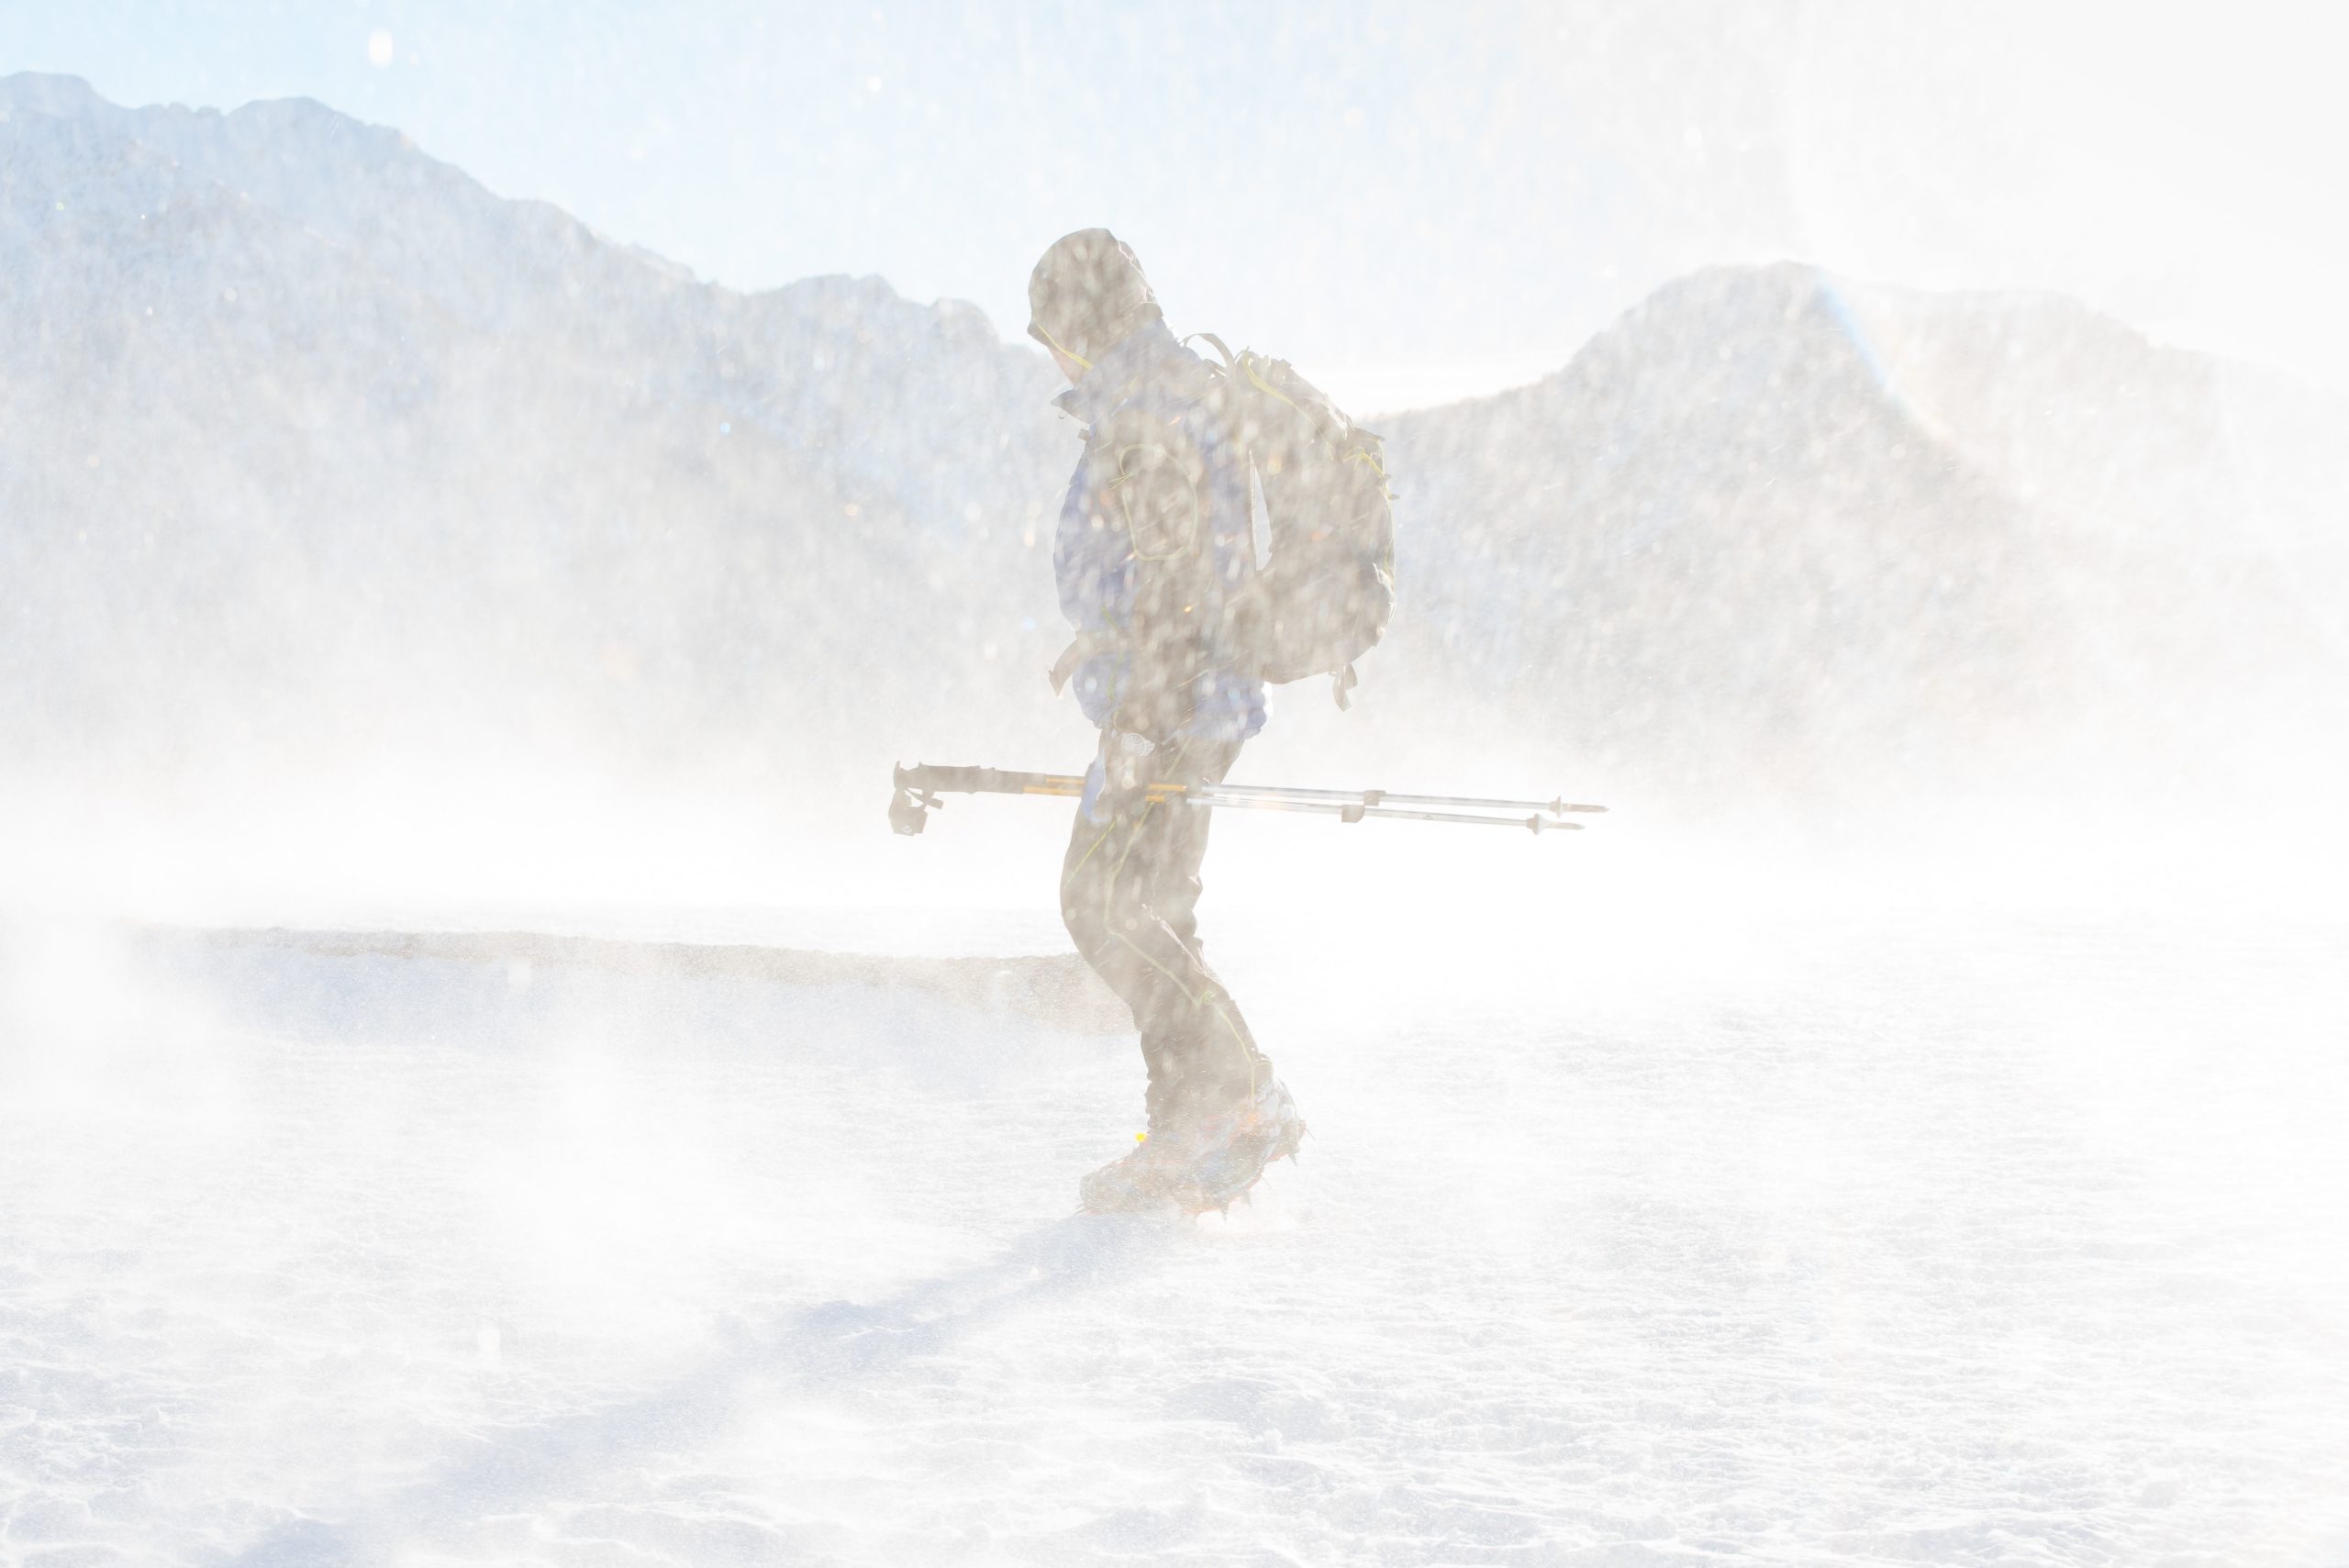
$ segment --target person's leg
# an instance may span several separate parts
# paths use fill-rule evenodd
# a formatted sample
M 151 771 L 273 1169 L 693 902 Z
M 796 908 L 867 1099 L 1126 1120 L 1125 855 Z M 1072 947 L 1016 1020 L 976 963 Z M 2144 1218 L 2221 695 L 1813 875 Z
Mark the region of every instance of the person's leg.
M 1214 815 L 1210 809 L 1186 806 L 1163 812 L 1137 894 L 1152 918 L 1142 921 L 1152 958 L 1177 973 L 1183 984 L 1152 994 L 1160 1009 L 1138 1020 L 1145 1037 L 1145 1054 L 1162 1062 L 1174 1094 L 1190 1115 L 1211 1114 L 1243 1100 L 1272 1075 L 1236 1003 L 1206 961 L 1197 929 L 1196 907 L 1203 889 L 1201 873 Z M 1235 743 L 1178 745 L 1158 772 L 1165 782 L 1194 784 L 1220 782 L 1240 754 Z
M 1271 1075 L 1237 1007 L 1202 956 L 1196 935 L 1196 908 L 1211 812 L 1176 801 L 1153 802 L 1140 791 L 1105 794 L 1106 821 L 1094 824 L 1080 812 L 1064 862 L 1062 892 L 1063 917 L 1079 951 L 1132 1010 L 1150 1077 L 1149 1105 L 1152 1124 L 1208 1114 L 1249 1095 Z M 1220 780 L 1238 753 L 1237 744 L 1171 748 L 1158 772 L 1161 782 L 1193 784 Z

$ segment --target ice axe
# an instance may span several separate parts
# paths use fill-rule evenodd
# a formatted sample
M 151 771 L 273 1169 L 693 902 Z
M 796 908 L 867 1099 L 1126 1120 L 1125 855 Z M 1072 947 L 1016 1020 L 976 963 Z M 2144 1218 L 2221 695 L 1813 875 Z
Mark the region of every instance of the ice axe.
M 1145 794 L 1152 801 L 1179 802 L 1203 808 L 1276 810 L 1332 815 L 1343 822 L 1357 822 L 1370 817 L 1517 828 L 1535 832 L 1580 829 L 1583 824 L 1562 819 L 1570 814 L 1603 813 L 1607 806 L 1554 799 L 1547 802 L 1474 797 L 1412 795 L 1375 790 L 1351 791 L 1267 785 L 1159 784 L 1146 785 Z M 890 825 L 898 834 L 914 835 L 923 831 L 929 808 L 943 806 L 942 794 L 995 794 L 1079 798 L 1085 784 L 1084 776 L 1005 771 L 984 767 L 918 764 L 894 768 L 895 792 L 889 809 Z

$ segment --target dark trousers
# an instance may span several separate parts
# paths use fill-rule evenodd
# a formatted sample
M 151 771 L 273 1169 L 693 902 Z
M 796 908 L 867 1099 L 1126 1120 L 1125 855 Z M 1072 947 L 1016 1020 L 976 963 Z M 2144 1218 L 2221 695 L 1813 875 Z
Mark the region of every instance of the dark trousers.
M 1271 1074 L 1232 999 L 1204 960 L 1194 917 L 1212 813 L 1179 800 L 1152 802 L 1144 792 L 1110 789 L 1098 803 L 1106 820 L 1095 822 L 1079 810 L 1064 862 L 1061 888 L 1063 917 L 1081 954 L 1132 1010 L 1149 1077 L 1148 1109 L 1152 1130 L 1230 1107 Z M 1241 751 L 1239 743 L 1174 743 L 1163 749 L 1153 771 L 1156 782 L 1191 784 L 1220 782 Z

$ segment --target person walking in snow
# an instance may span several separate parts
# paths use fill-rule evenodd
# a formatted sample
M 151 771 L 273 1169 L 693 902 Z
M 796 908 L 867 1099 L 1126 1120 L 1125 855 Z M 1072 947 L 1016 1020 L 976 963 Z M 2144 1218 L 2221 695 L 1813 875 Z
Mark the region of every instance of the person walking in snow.
M 1134 252 L 1104 228 L 1067 234 L 1046 251 L 1030 274 L 1029 329 L 1072 384 L 1054 402 L 1084 427 L 1085 445 L 1058 523 L 1053 559 L 1061 605 L 1078 634 L 1053 671 L 1054 689 L 1072 683 L 1084 717 L 1101 731 L 1065 856 L 1060 891 L 1063 919 L 1080 953 L 1131 1009 L 1147 1073 L 1147 1130 L 1137 1149 L 1086 1176 L 1080 1191 L 1091 1212 L 1222 1207 L 1252 1185 L 1268 1162 L 1295 1152 L 1306 1127 L 1226 988 L 1207 963 L 1194 917 L 1212 813 L 1152 795 L 1150 785 L 1219 783 L 1265 720 L 1264 684 L 1250 673 L 1254 558 L 1247 454 L 1230 436 L 1208 365 L 1173 336 Z

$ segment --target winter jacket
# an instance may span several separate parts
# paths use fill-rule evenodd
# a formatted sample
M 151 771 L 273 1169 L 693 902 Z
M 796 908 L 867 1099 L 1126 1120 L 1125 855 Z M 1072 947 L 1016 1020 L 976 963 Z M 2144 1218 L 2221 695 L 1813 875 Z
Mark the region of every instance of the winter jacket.
M 1083 379 L 1055 402 L 1085 426 L 1086 446 L 1068 490 L 1055 538 L 1054 564 L 1062 608 L 1080 635 L 1074 688 L 1085 717 L 1097 727 L 1134 731 L 1160 743 L 1186 736 L 1211 741 L 1238 741 L 1256 734 L 1264 722 L 1264 685 L 1251 675 L 1249 614 L 1253 601 L 1255 566 L 1247 468 L 1208 401 L 1215 383 L 1204 361 L 1179 343 L 1163 323 L 1152 319 L 1102 353 Z

